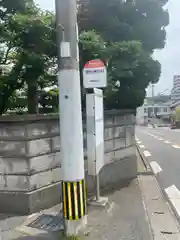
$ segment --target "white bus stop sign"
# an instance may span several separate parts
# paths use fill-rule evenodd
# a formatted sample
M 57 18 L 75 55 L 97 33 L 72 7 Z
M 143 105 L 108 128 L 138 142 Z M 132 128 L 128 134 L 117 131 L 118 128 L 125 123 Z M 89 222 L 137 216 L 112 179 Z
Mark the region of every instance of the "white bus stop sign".
M 107 70 L 104 64 L 101 60 L 97 59 L 95 60 L 91 60 L 86 63 L 83 70 L 83 80 L 84 88 L 102 88 L 107 86 Z

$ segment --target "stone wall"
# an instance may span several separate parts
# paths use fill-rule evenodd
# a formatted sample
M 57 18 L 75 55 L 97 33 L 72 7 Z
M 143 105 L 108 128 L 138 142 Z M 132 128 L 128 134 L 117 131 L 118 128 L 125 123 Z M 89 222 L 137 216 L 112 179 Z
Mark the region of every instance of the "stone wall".
M 38 115 L 36 116 L 6 116 L 0 118 L 0 212 L 6 212 L 29 213 L 57 204 L 61 201 L 61 158 L 60 147 L 59 124 L 59 120 L 57 115 Z M 135 116 L 130 112 L 110 111 L 105 113 L 105 165 L 100 174 L 101 188 L 124 178 L 133 178 L 136 174 L 135 161 L 135 151 L 134 128 Z M 86 142 L 85 123 L 84 125 L 85 169 L 87 173 Z M 91 192 L 94 188 L 91 176 L 88 176 L 88 191 Z M 117 170 L 117 162 L 122 163 Z M 132 156 L 134 160 L 131 160 Z

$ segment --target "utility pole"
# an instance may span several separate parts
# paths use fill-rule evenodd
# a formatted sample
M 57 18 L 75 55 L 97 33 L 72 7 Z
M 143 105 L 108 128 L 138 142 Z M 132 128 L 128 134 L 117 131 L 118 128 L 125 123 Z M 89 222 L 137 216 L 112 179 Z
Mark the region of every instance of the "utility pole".
M 152 122 L 154 127 L 155 125 L 153 124 L 155 124 L 154 120 L 155 122 L 155 115 L 154 102 L 154 85 L 153 82 L 151 88 L 152 86 Z
M 61 154 L 62 160 L 62 169 L 63 179 L 62 183 L 63 203 L 63 212 L 66 236 L 76 236 L 79 232 L 85 228 L 87 219 L 86 204 L 86 189 L 84 177 L 84 164 L 83 141 L 82 115 L 81 104 L 80 78 L 79 67 L 78 31 L 77 24 L 77 8 L 75 0 L 56 0 L 56 13 L 59 48 L 60 69 L 58 74 L 59 88 L 60 125 Z
M 152 100 L 154 97 L 154 84 L 152 82 Z

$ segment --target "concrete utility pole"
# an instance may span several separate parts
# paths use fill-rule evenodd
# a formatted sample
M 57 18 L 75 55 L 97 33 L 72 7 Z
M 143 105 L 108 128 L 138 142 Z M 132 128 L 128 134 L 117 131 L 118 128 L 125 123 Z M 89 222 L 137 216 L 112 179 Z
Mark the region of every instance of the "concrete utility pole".
M 154 85 L 153 82 L 151 88 L 152 86 L 152 119 L 153 127 L 155 127 L 154 123 L 155 125 L 155 115 L 154 102 Z
M 83 142 L 82 119 L 81 103 L 80 84 L 79 61 L 78 39 L 77 16 L 76 0 L 56 0 L 56 9 L 58 33 L 58 42 L 61 36 L 61 40 L 59 43 L 60 55 L 60 69 L 58 77 L 59 83 L 59 96 L 60 118 L 60 127 L 61 147 L 62 165 L 63 181 L 62 185 L 64 218 L 66 235 L 71 236 L 77 235 L 79 231 L 85 227 L 86 223 L 86 189 L 84 177 L 84 165 Z
M 152 82 L 152 100 L 154 97 L 154 84 Z

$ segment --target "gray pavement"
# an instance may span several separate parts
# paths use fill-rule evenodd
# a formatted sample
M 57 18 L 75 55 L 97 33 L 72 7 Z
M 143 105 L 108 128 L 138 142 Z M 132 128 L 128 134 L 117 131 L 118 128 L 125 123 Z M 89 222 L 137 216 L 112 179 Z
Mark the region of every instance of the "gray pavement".
M 110 203 L 107 208 L 89 207 L 88 212 L 88 225 L 87 229 L 88 233 L 87 236 L 82 236 L 82 239 L 93 240 L 102 240 L 100 239 L 117 240 L 119 239 L 124 240 L 144 240 L 151 240 L 152 238 L 151 228 L 147 219 L 148 219 L 142 200 L 141 190 L 140 188 L 138 178 L 130 182 L 126 182 L 109 193 L 104 194 L 109 198 Z M 30 228 L 27 228 L 24 224 L 20 225 L 22 226 L 10 231 L 6 231 L 6 235 L 2 235 L 2 240 L 13 239 L 27 240 L 36 239 L 63 239 L 61 238 L 57 238 L 57 234 L 53 236 L 50 232 L 45 232 Z
M 165 139 L 167 139 L 171 141 L 173 143 L 180 144 L 180 129 L 170 129 L 170 127 L 161 127 L 157 128 L 149 128 L 149 132 L 153 133 L 151 134 L 155 133 L 157 136 L 162 137 Z
M 109 192 L 107 192 L 101 194 L 109 198 L 109 205 L 105 208 L 100 208 L 89 206 L 88 211 L 88 225 L 86 234 L 80 237 L 80 239 L 95 240 L 153 240 L 151 239 L 159 240 L 163 239 L 174 240 L 180 239 L 178 224 L 163 196 L 154 176 L 147 174 L 146 176 L 146 170 L 141 159 L 138 154 L 138 170 L 140 174 L 137 178 L 131 181 L 127 181 L 116 187 Z M 16 239 L 23 240 L 46 239 L 48 240 L 65 239 L 58 230 L 53 232 L 47 229 L 36 227 L 29 227 L 29 223 L 34 222 L 38 217 L 53 216 L 55 217 L 60 215 L 61 204 L 57 206 L 32 215 L 22 217 L 1 215 L 0 225 L 1 229 L 1 240 L 7 240 Z
M 144 159 L 151 167 L 152 170 L 155 175 L 158 182 L 162 189 L 162 190 L 171 206 L 179 222 L 180 222 L 180 130 L 172 130 L 168 128 L 156 128 L 154 129 L 146 127 L 136 127 L 136 138 L 137 144 Z
M 136 135 L 138 139 L 141 143 L 138 145 L 143 146 L 145 147 L 140 149 L 142 150 L 140 151 L 148 151 L 151 155 L 146 158 L 148 162 L 149 163 L 153 161 L 157 162 L 160 167 L 163 170 L 158 173 L 159 180 L 161 185 L 164 189 L 170 187 L 168 186 L 176 185 L 176 186 L 180 191 L 180 132 L 174 132 L 174 130 L 168 129 L 154 128 L 156 129 L 141 127 L 137 127 L 136 130 Z
M 102 240 L 110 239 L 117 240 L 119 239 L 124 240 L 126 239 L 148 240 L 152 239 L 152 235 L 150 230 L 150 226 L 147 220 L 147 215 L 144 208 L 142 201 L 142 197 L 140 188 L 137 179 L 124 186 L 122 186 L 117 190 L 112 193 L 107 195 L 111 203 L 110 208 L 102 210 L 94 208 L 90 208 L 89 220 L 89 224 L 90 234 L 87 238 L 89 240 L 93 240 L 97 239 Z

